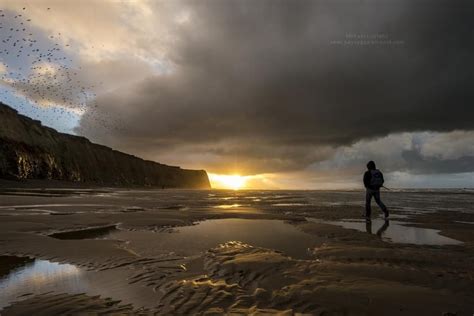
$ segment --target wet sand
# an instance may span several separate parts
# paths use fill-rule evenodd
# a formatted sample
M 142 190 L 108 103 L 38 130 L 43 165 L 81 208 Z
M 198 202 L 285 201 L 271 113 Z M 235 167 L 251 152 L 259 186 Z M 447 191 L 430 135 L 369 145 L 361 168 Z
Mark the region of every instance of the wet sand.
M 361 220 L 364 196 L 361 192 L 287 191 L 218 191 L 95 189 L 80 188 L 62 189 L 2 188 L 0 192 L 0 315 L 114 314 L 159 315 L 180 314 L 257 314 L 366 315 L 473 315 L 474 308 L 474 192 L 464 190 L 387 192 L 383 196 L 392 213 L 392 219 L 388 224 L 379 218 L 374 204 L 374 219 L 370 226 Z

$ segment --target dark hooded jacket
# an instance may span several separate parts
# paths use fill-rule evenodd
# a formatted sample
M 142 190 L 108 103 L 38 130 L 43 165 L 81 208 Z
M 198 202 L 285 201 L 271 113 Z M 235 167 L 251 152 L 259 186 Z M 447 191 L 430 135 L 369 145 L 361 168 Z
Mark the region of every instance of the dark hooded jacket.
M 378 190 L 381 188 L 377 187 L 370 186 L 372 174 L 371 176 L 371 170 L 375 170 L 376 168 L 376 166 L 374 162 L 372 161 L 370 161 L 367 165 L 368 170 L 364 173 L 363 182 L 366 189 L 374 190 Z

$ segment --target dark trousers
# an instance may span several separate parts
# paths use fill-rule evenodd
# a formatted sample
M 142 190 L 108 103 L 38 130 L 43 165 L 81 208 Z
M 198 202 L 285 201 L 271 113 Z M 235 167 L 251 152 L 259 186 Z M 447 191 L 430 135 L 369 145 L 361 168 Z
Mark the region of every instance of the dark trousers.
M 366 192 L 366 216 L 369 217 L 371 216 L 371 201 L 373 196 L 375 200 L 379 207 L 381 208 L 385 215 L 388 215 L 388 211 L 387 208 L 380 199 L 380 192 L 379 190 L 375 190 L 367 189 Z

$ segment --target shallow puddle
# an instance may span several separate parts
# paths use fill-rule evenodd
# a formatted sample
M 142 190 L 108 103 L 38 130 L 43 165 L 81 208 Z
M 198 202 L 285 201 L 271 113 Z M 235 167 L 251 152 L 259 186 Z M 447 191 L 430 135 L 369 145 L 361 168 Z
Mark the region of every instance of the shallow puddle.
M 320 245 L 317 238 L 301 231 L 294 226 L 281 220 L 260 220 L 238 219 L 218 219 L 204 221 L 192 226 L 178 227 L 171 232 L 131 231 L 116 231 L 109 234 L 107 238 L 128 241 L 130 249 L 144 256 L 151 256 L 160 253 L 174 253 L 185 256 L 195 255 L 229 241 L 240 241 L 258 247 L 273 249 L 284 253 L 294 258 L 312 258 L 309 250 Z
M 0 256 L 0 270 L 10 270 L 0 276 L 0 310 L 16 301 L 22 300 L 31 296 L 50 292 L 74 294 L 85 293 L 89 295 L 100 295 L 103 297 L 110 297 L 120 300 L 125 303 L 131 303 L 137 306 L 145 306 L 150 307 L 155 305 L 154 293 L 150 289 L 138 286 L 130 285 L 120 272 L 110 270 L 101 272 L 87 271 L 70 264 L 65 264 L 57 263 L 46 260 L 31 259 L 20 257 Z
M 11 270 L 6 276 L 0 279 L 0 309 L 19 299 L 18 296 L 24 296 L 31 293 L 38 294 L 56 290 L 59 290 L 59 293 L 63 292 L 74 293 L 81 293 L 86 291 L 86 285 L 80 276 L 82 271 L 73 265 L 53 263 L 43 260 L 32 260 Z M 7 263 L 5 257 L 0 257 L 0 265 L 3 266 Z
M 451 245 L 462 244 L 462 242 L 454 239 L 439 235 L 439 230 L 406 226 L 402 225 L 407 223 L 396 221 L 385 221 L 381 219 L 374 219 L 368 223 L 362 220 L 325 221 L 325 223 L 341 226 L 345 228 L 354 229 L 376 235 L 389 242 L 414 244 L 425 245 Z

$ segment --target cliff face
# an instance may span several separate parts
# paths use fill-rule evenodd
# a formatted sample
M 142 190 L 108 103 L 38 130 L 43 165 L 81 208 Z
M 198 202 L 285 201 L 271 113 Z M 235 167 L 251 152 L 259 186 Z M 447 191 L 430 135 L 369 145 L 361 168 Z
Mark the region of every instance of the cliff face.
M 188 170 L 144 160 L 134 156 L 120 152 L 104 146 L 91 143 L 88 139 L 81 137 L 60 133 L 53 129 L 43 126 L 40 122 L 19 114 L 13 109 L 0 102 L 0 179 L 17 180 L 35 179 L 56 180 L 118 186 L 156 186 L 170 188 L 211 188 L 206 171 L 202 170 Z

